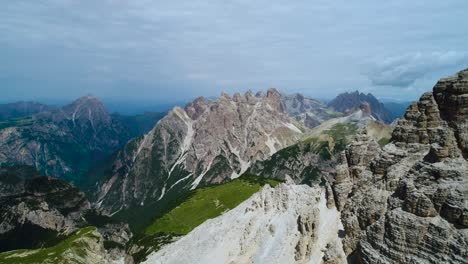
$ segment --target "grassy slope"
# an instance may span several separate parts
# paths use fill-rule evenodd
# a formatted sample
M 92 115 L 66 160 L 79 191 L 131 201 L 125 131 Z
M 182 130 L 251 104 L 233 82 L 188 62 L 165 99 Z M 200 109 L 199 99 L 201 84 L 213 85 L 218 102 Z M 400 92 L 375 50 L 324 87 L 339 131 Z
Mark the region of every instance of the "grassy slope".
M 144 230 L 145 234 L 150 235 L 158 233 L 170 233 L 180 235 L 186 234 L 205 221 L 218 216 L 224 212 L 235 207 L 255 193 L 265 184 L 269 184 L 275 187 L 278 182 L 273 180 L 260 178 L 256 179 L 255 176 L 244 176 L 226 184 L 201 188 L 196 190 L 189 198 L 160 218 L 156 219 L 153 223 Z
M 266 184 L 276 186 L 279 182 L 275 180 L 267 179 L 252 175 L 244 175 L 239 178 L 228 183 L 220 185 L 213 185 L 197 189 L 184 196 L 170 209 L 163 215 L 157 218 L 150 224 L 139 234 L 134 237 L 129 245 L 129 250 L 134 259 L 135 263 L 139 263 L 144 260 L 149 253 L 159 250 L 164 245 L 172 242 L 174 238 L 188 233 L 206 220 L 216 217 L 229 210 L 235 207 L 258 191 Z
M 9 127 L 13 127 L 17 126 L 18 127 L 25 126 L 29 125 L 33 123 L 33 121 L 32 117 L 23 117 L 21 118 L 17 118 L 4 121 L 0 121 L 0 129 L 3 129 Z
M 82 258 L 86 256 L 87 245 L 84 239 L 100 240 L 95 234 L 96 227 L 87 227 L 77 231 L 69 237 L 55 246 L 47 248 L 35 250 L 17 250 L 1 253 L 0 254 L 0 263 L 8 264 L 33 263 L 66 263 L 68 259 L 64 257 L 71 252 Z

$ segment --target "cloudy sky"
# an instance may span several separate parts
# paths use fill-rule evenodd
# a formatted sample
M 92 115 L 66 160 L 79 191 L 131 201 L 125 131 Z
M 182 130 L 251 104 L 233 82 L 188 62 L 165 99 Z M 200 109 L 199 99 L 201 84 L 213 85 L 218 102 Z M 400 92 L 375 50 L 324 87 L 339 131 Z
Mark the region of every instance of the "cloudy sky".
M 319 98 L 331 98 L 339 92 L 357 90 L 374 93 L 378 97 L 406 100 L 415 99 L 423 92 L 431 89 L 437 79 L 468 67 L 468 0 L 394 0 L 388 1 L 366 0 L 353 1 L 345 0 L 225 0 L 170 0 L 166 1 L 128 0 L 0 0 L 0 88 L 3 100 L 50 98 L 55 99 L 67 99 L 90 93 L 103 98 L 155 100 L 160 102 L 186 100 L 199 95 L 216 97 L 222 90 L 231 93 L 251 89 L 255 91 L 275 87 L 287 93 L 298 92 Z

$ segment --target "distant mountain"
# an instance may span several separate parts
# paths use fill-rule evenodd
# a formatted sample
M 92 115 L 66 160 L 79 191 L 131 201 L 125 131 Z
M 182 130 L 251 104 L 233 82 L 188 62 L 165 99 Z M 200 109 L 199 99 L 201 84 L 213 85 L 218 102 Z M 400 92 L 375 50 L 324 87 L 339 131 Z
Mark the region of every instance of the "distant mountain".
M 300 125 L 294 125 L 295 121 L 289 117 L 281 101 L 281 96 L 278 91 L 271 89 L 264 95 L 255 96 L 249 92 L 244 95 L 236 94 L 232 97 L 223 93 L 220 98 L 214 101 L 199 98 L 188 104 L 184 109 L 177 107 L 171 111 L 146 135 L 130 142 L 109 161 L 93 171 L 93 176 L 101 179 L 97 185 L 98 189 L 96 198 L 98 207 L 111 213 L 119 212 L 125 216 L 125 209 L 134 208 L 146 213 L 155 212 L 154 206 L 165 204 L 191 189 L 201 186 L 225 182 L 238 177 L 245 172 L 251 163 L 268 158 L 278 150 L 295 143 L 301 136 L 303 132 Z
M 43 104 L 36 102 L 30 102 L 21 101 L 19 102 L 4 104 L 0 104 L 0 121 L 2 121 L 24 117 L 30 116 L 36 114 L 40 112 L 49 111 L 55 109 L 55 107 Z
M 393 121 L 392 117 L 392 113 L 380 102 L 371 94 L 366 94 L 356 91 L 352 93 L 345 92 L 339 95 L 327 104 L 328 106 L 339 112 L 345 113 L 349 113 L 353 112 L 361 107 L 363 103 L 367 102 L 370 107 L 371 113 L 374 118 L 385 123 L 390 123 Z
M 391 118 L 394 120 L 403 116 L 406 111 L 406 110 L 408 107 L 412 102 L 392 102 L 388 101 L 383 103 L 386 109 L 388 109 L 391 114 Z
M 91 96 L 84 96 L 64 107 L 36 114 L 29 118 L 12 122 L 0 130 L 0 164 L 15 164 L 35 166 L 43 175 L 53 175 L 81 185 L 83 175 L 97 162 L 114 152 L 132 138 L 143 133 L 157 121 L 160 116 L 153 116 L 133 120 L 121 117 L 112 117 L 107 111 L 99 99 Z
M 329 119 L 343 115 L 335 111 L 319 101 L 311 98 L 306 97 L 301 94 L 294 94 L 292 95 L 282 95 L 281 99 L 289 115 L 293 117 L 298 121 L 308 128 L 312 128 L 317 126 L 323 122 Z

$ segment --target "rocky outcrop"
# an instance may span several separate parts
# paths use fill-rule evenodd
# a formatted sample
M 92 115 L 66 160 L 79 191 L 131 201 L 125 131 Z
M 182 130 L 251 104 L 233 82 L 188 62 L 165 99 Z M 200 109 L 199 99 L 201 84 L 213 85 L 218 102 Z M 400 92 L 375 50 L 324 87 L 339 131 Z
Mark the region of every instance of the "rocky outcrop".
M 288 114 L 294 118 L 308 128 L 313 128 L 319 125 L 323 122 L 330 119 L 335 117 L 340 116 L 340 113 L 334 111 L 321 102 L 317 100 L 303 96 L 302 94 L 295 94 L 291 95 L 282 95 L 281 100 Z
M 179 240 L 162 248 L 161 250 L 150 255 L 144 263 L 319 263 L 323 260 L 327 263 L 345 263 L 345 257 L 338 234 L 341 229 L 339 214 L 336 208 L 327 208 L 325 194 L 325 190 L 317 187 L 313 188 L 306 185 L 292 185 L 282 184 L 274 188 L 267 186 L 237 207 L 219 217 L 207 221 Z
M 98 211 L 91 209 L 90 203 L 82 192 L 77 188 L 66 182 L 56 178 L 41 176 L 33 167 L 16 165 L 11 167 L 0 167 L 0 213 L 1 217 L 0 224 L 0 252 L 9 250 L 42 247 L 53 245 L 62 239 L 68 236 L 80 228 L 87 226 L 95 226 L 105 242 L 112 247 L 107 249 L 115 252 L 122 255 L 122 250 L 133 235 L 127 224 L 119 223 L 102 214 Z
M 102 180 L 98 185 L 97 206 L 109 212 L 135 207 L 141 207 L 153 203 L 165 203 L 182 193 L 201 185 L 222 183 L 239 176 L 246 171 L 250 164 L 258 160 L 264 160 L 279 150 L 298 141 L 302 134 L 300 127 L 287 114 L 281 101 L 281 95 L 275 89 L 271 89 L 264 95 L 255 96 L 249 92 L 244 95 L 236 94 L 232 97 L 224 93 L 215 101 L 199 98 L 188 104 L 184 109 L 177 107 L 168 113 L 148 134 L 131 142 L 100 170 L 95 171 Z
M 387 124 L 393 121 L 391 117 L 392 115 L 389 110 L 386 109 L 384 105 L 380 102 L 371 94 L 366 94 L 356 91 L 352 93 L 345 92 L 339 95 L 328 103 L 328 108 L 329 107 L 339 112 L 346 113 L 351 113 L 359 109 L 365 108 L 371 111 L 373 117 L 378 120 Z
M 74 231 L 86 222 L 82 219 L 86 211 L 90 208 L 90 204 L 83 194 L 78 189 L 63 181 L 50 177 L 37 177 L 33 176 L 26 179 L 5 177 L 6 173 L 0 175 L 3 186 L 10 185 L 10 188 L 1 188 L 9 191 L 3 192 L 0 197 L 0 214 L 2 217 L 0 224 L 0 250 L 2 251 L 20 248 L 34 248 L 58 236 L 67 235 Z M 29 239 L 24 239 L 26 235 Z M 10 171 L 9 175 L 13 175 Z
M 464 99 L 468 94 L 465 88 L 468 80 L 467 69 L 452 77 L 440 80 L 432 92 L 424 94 L 418 102 L 411 105 L 394 130 L 391 142 L 380 151 L 375 146 L 375 142 L 369 142 L 367 135 L 359 135 L 343 154 L 346 158 L 342 163 L 334 178 L 333 189 L 337 206 L 341 211 L 345 234 L 343 241 L 343 248 L 351 261 L 366 263 L 464 263 L 468 258 L 468 238 L 466 216 L 468 212 L 467 202 L 468 194 L 468 163 L 463 156 L 466 131 L 465 121 L 468 102 Z
M 437 102 L 441 113 L 441 116 L 453 130 L 459 146 L 465 158 L 468 158 L 468 79 L 468 68 L 467 70 L 462 71 L 451 77 L 441 79 L 434 88 L 434 98 Z

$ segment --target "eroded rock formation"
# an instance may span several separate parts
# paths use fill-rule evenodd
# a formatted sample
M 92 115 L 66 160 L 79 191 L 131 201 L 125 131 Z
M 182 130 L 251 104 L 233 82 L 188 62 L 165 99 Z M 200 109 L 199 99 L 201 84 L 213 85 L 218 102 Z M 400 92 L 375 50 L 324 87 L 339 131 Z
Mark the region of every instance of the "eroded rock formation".
M 373 147 L 376 143 L 368 142 L 368 136 L 364 135 L 358 136 L 354 143 L 350 145 L 344 154 L 346 156 L 336 173 L 333 185 L 337 206 L 341 211 L 345 234 L 343 241 L 344 250 L 351 261 L 366 263 L 466 263 L 468 259 L 468 203 L 468 164 L 466 160 L 467 111 L 468 107 L 468 68 L 454 76 L 440 80 L 431 93 L 425 93 L 418 102 L 411 105 L 394 130 L 391 142 L 381 151 Z

